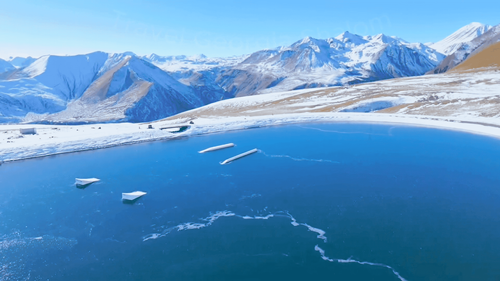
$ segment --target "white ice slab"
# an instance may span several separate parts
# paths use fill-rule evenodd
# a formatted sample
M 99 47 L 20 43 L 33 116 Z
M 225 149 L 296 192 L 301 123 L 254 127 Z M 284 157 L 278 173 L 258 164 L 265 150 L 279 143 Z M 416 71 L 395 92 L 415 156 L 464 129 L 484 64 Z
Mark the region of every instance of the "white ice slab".
M 134 200 L 142 196 L 147 194 L 146 192 L 138 191 L 133 191 L 135 192 L 127 193 L 122 193 L 122 200 Z
M 251 150 L 240 154 L 233 157 L 227 159 L 222 162 L 221 165 L 223 165 L 231 162 L 238 159 L 249 155 L 254 153 L 258 151 L 256 148 Z
M 229 143 L 227 144 L 221 145 L 208 148 L 201 151 L 198 152 L 200 153 L 204 153 L 218 150 L 231 147 L 233 147 L 236 145 L 233 143 Z
M 85 185 L 100 181 L 100 179 L 96 178 L 75 178 L 76 184 L 77 185 Z

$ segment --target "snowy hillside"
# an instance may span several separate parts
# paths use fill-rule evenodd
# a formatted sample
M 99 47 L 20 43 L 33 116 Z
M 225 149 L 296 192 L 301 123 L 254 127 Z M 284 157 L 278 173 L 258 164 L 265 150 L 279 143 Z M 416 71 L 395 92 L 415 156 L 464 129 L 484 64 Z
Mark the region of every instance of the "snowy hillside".
M 477 122 L 492 121 L 496 123 L 495 127 L 500 128 L 500 101 L 498 97 L 500 76 L 497 69 L 484 69 L 476 72 L 452 72 L 435 75 L 401 78 L 372 82 L 345 87 L 333 87 L 317 89 L 307 89 L 295 91 L 278 92 L 262 96 L 250 96 L 222 101 L 176 115 L 165 119 L 170 121 L 180 123 L 193 119 L 195 124 L 200 124 L 204 120 L 218 120 L 222 123 L 237 119 L 242 122 L 249 120 L 254 117 L 266 116 L 270 119 L 281 116 L 288 118 L 297 118 L 301 115 L 314 114 L 336 114 L 337 119 L 344 114 L 348 116 L 352 113 L 374 113 L 415 115 L 424 116 L 439 116 L 469 120 L 475 117 Z M 273 124 L 273 121 L 265 121 L 262 123 Z
M 479 23 L 475 22 L 461 28 L 449 36 L 442 40 L 436 43 L 430 45 L 430 47 L 445 55 L 449 55 L 455 52 L 463 46 L 476 38 L 480 36 L 492 28 L 492 26 L 486 25 Z

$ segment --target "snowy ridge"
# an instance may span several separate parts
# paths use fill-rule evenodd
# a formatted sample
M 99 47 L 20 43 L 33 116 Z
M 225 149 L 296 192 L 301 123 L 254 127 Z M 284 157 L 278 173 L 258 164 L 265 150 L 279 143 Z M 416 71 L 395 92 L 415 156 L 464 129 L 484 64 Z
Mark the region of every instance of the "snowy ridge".
M 87 55 L 67 56 L 43 56 L 19 72 L 18 77 L 25 79 L 33 79 L 47 87 L 54 89 L 53 93 L 63 99 L 70 100 L 81 96 L 90 83 L 97 77 L 100 70 L 108 58 L 108 54 L 100 52 L 96 52 Z
M 449 55 L 455 52 L 467 43 L 471 41 L 485 33 L 493 27 L 491 26 L 482 24 L 480 23 L 474 22 L 461 28 L 449 36 L 442 40 L 436 43 L 430 45 L 430 47 L 445 55 Z

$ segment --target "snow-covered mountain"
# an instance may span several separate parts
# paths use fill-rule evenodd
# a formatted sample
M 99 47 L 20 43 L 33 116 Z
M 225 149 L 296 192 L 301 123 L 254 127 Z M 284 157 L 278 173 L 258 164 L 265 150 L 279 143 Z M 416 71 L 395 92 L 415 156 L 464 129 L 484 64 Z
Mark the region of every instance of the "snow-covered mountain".
M 346 32 L 336 37 L 324 40 L 308 37 L 294 43 L 290 46 L 256 52 L 230 69 L 221 73 L 219 80 L 224 89 L 239 96 L 314 87 L 344 85 L 397 77 L 420 75 L 434 68 L 445 56 L 422 44 L 416 43 L 408 43 L 401 39 L 380 34 L 375 36 L 360 36 Z
M 464 61 L 470 56 L 482 50 L 487 47 L 500 41 L 500 25 L 498 25 L 488 29 L 488 31 L 481 35 L 468 42 L 464 42 L 456 51 L 445 57 L 439 65 L 429 73 L 442 73 L 450 70 Z
M 223 58 L 208 58 L 204 55 L 192 56 L 160 56 L 152 53 L 152 55 L 141 57 L 146 61 L 150 62 L 168 73 L 178 81 L 190 87 L 202 97 L 206 97 L 210 99 L 214 95 L 224 99 L 234 97 L 234 94 L 227 91 L 221 86 L 220 78 L 222 73 L 230 69 L 241 62 L 249 56 L 247 55 Z
M 178 56 L 162 57 L 154 54 L 144 58 L 167 72 L 183 84 L 190 86 L 201 87 L 209 91 L 215 91 L 230 96 L 242 96 L 305 88 L 351 84 L 397 77 L 420 75 L 434 68 L 445 56 L 420 43 L 409 43 L 401 39 L 380 34 L 375 36 L 360 36 L 346 32 L 336 37 L 324 40 L 307 37 L 288 46 L 259 51 L 245 56 L 226 58 L 207 58 L 203 55 L 194 57 Z
M 103 68 L 98 78 L 93 81 L 80 98 L 70 102 L 64 111 L 47 116 L 42 116 L 44 121 L 62 122 L 130 121 L 149 121 L 158 119 L 201 106 L 219 99 L 219 97 L 206 98 L 200 96 L 191 88 L 179 82 L 160 69 L 136 56 L 128 56 L 121 54 L 110 57 Z M 33 120 L 36 116 L 30 116 Z
M 206 92 L 197 88 L 187 86 L 179 82 L 164 71 L 131 53 L 119 54 L 109 54 L 101 52 L 97 52 L 85 55 L 69 56 L 45 56 L 38 59 L 27 67 L 8 72 L 6 77 L 0 80 L 0 121 L 17 121 L 21 120 L 32 121 L 65 122 L 120 121 L 147 121 L 165 117 L 215 101 L 219 100 L 224 97 L 221 93 Z
M 436 43 L 428 45 L 432 48 L 445 55 L 449 55 L 455 52 L 463 46 L 470 42 L 476 38 L 482 35 L 492 28 L 492 26 L 480 23 L 474 22 L 461 28 L 449 36 L 442 40 Z
M 14 120 L 18 120 L 24 117 L 28 113 L 51 113 L 60 111 L 64 109 L 68 101 L 75 99 L 81 96 L 90 83 L 98 76 L 99 71 L 103 66 L 108 57 L 107 53 L 97 52 L 92 54 L 73 56 L 44 56 L 38 59 L 27 67 L 4 73 L 3 77 L 0 80 L 0 112 L 5 120 L 8 117 Z

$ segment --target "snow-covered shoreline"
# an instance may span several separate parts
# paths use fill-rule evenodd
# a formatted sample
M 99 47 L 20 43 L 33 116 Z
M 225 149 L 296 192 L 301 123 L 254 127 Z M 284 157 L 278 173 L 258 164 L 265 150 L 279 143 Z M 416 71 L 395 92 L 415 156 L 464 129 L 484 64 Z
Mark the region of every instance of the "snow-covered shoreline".
M 371 113 L 330 113 L 310 113 L 251 116 L 202 118 L 196 119 L 189 129 L 183 132 L 175 133 L 168 129 L 162 130 L 160 128 L 177 125 L 186 125 L 188 120 L 177 119 L 152 122 L 153 129 L 147 129 L 148 124 L 121 123 L 81 125 L 0 125 L 0 161 L 7 162 L 60 154 L 113 147 L 115 146 L 135 144 L 144 142 L 169 140 L 181 137 L 197 136 L 253 128 L 286 125 L 301 123 L 344 123 L 348 122 L 355 123 L 390 124 L 405 126 L 414 126 L 459 131 L 493 137 L 500 139 L 500 122 L 497 118 L 465 117 L 443 117 L 416 115 Z M 34 128 L 38 131 L 36 135 L 24 135 L 20 138 L 19 128 Z

